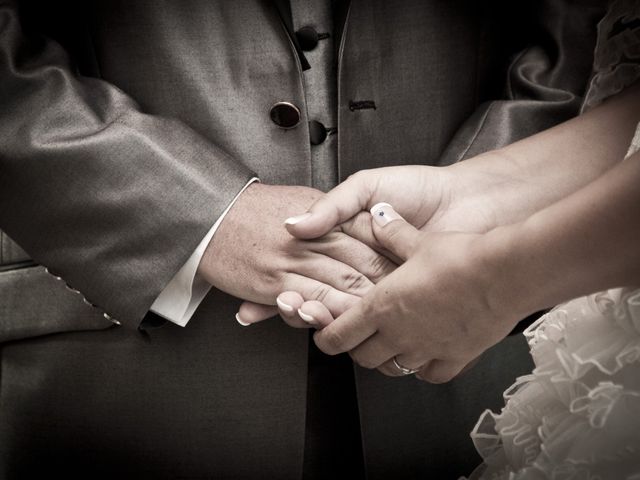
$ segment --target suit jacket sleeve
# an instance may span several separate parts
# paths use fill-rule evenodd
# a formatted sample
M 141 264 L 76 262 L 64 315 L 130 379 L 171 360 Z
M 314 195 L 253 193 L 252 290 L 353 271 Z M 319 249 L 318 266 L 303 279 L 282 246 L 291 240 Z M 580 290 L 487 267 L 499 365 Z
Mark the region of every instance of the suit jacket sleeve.
M 34 258 L 121 322 L 136 326 L 167 283 L 185 262 L 228 204 L 255 174 L 179 121 L 143 114 L 134 101 L 117 88 L 103 81 L 76 75 L 66 53 L 56 42 L 45 40 L 33 41 L 22 32 L 16 2 L 0 0 L 0 226 Z

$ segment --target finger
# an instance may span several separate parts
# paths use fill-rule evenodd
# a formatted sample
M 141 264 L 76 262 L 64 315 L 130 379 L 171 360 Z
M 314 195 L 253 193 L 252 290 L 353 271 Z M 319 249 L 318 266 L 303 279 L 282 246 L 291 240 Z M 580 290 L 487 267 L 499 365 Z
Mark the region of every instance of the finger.
M 369 212 L 365 210 L 359 212 L 352 217 L 337 226 L 337 230 L 363 243 L 373 249 L 377 247 L 378 243 L 373 232 L 373 225 L 372 218 Z
M 314 338 L 316 344 L 320 350 L 327 354 L 332 355 L 349 351 L 354 349 L 377 331 L 377 325 L 365 316 L 364 300 L 357 303 L 325 328 L 315 333 Z
M 260 304 L 248 301 L 244 301 L 241 305 L 237 314 L 236 315 L 236 319 L 240 325 L 247 326 L 267 319 L 277 315 L 278 309 L 274 306 Z
M 313 327 L 318 329 L 322 329 L 334 321 L 334 317 L 326 306 L 321 302 L 313 300 L 314 301 L 307 301 L 299 308 L 298 313 L 301 319 Z
M 402 264 L 402 260 L 381 246 L 375 236 L 373 229 L 373 224 L 372 215 L 367 211 L 363 211 L 338 226 L 339 231 L 363 243 L 373 250 L 391 261 L 392 264 L 396 266 Z M 367 275 L 374 283 L 378 283 L 373 277 Z
M 363 274 L 349 265 L 325 255 L 319 254 L 314 254 L 298 261 L 295 266 L 295 273 L 330 286 L 339 291 L 359 297 L 366 295 L 375 285 Z M 295 291 L 302 294 L 305 300 L 318 300 L 323 301 L 323 299 L 305 295 L 299 288 L 291 288 L 287 287 L 284 289 Z
M 362 171 L 353 175 L 315 202 L 307 213 L 289 218 L 285 222 L 286 229 L 294 236 L 303 239 L 317 238 L 327 233 L 336 226 L 345 221 L 366 208 L 371 196 L 371 186 L 375 184 L 375 173 L 370 171 Z
M 442 360 L 434 360 L 421 369 L 416 375 L 417 378 L 435 384 L 440 384 L 448 382 L 458 375 L 465 365 L 454 362 Z
M 386 363 L 398 353 L 396 349 L 383 340 L 383 338 L 378 332 L 349 352 L 349 354 L 354 362 L 364 368 L 371 369 L 375 369 Z
M 289 291 L 281 293 L 276 299 L 276 302 L 281 316 L 286 317 L 290 317 L 294 316 L 297 310 L 301 307 L 304 302 L 304 299 L 298 292 Z
M 378 203 L 372 207 L 370 212 L 374 221 L 373 232 L 381 246 L 404 260 L 410 256 L 417 246 L 420 236 L 420 232 L 414 226 L 407 222 L 387 203 Z
M 304 302 L 304 298 L 297 292 L 288 291 L 280 294 L 276 299 L 276 301 L 280 315 L 284 322 L 288 325 L 295 328 L 308 328 L 312 327 L 308 323 L 301 319 L 297 312 Z
M 334 288 L 330 285 L 298 274 L 288 274 L 285 278 L 283 287 L 287 291 L 294 291 L 301 295 L 305 301 L 316 300 L 324 304 L 331 314 L 334 319 L 348 310 L 360 301 L 360 297 L 343 292 Z
M 338 232 L 334 232 L 308 243 L 308 248 L 312 251 L 322 254 L 351 267 L 352 269 L 361 274 L 372 282 L 377 283 L 396 269 L 397 265 L 387 258 L 366 245 L 360 241 L 344 233 Z M 336 288 L 342 289 L 340 285 L 335 284 Z M 327 283 L 326 279 L 321 279 Z M 366 214 L 370 219 L 370 215 Z
M 364 297 L 376 285 L 363 274 L 351 266 L 347 264 L 323 254 L 315 253 L 311 255 L 307 255 L 297 261 L 290 270 L 296 274 L 309 278 L 330 286 L 341 292 L 360 297 Z M 302 295 L 307 300 L 321 300 L 323 299 Z M 292 290 L 302 294 L 303 292 L 295 288 L 286 288 L 286 290 Z

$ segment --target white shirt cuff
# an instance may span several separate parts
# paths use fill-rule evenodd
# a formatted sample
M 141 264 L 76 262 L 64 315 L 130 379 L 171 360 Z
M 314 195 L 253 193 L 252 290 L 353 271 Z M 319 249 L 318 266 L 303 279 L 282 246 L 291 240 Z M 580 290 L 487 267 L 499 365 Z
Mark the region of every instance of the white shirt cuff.
M 150 309 L 154 313 L 180 326 L 185 326 L 191 318 L 197 308 L 211 288 L 210 284 L 196 272 L 201 259 L 214 234 L 233 205 L 248 186 L 260 179 L 252 178 L 235 197 L 215 223 L 193 253 L 156 299 Z

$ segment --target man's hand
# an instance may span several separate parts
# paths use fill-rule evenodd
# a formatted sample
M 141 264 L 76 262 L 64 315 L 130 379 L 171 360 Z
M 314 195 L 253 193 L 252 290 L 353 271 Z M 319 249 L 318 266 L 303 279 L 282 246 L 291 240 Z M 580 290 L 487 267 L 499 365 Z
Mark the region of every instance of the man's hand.
M 277 313 L 275 307 L 277 293 L 295 288 L 305 299 L 322 301 L 333 314 L 338 315 L 354 304 L 372 288 L 373 284 L 392 271 L 396 266 L 359 241 L 336 229 L 318 240 L 301 240 L 291 237 L 283 225 L 283 220 L 297 212 L 306 210 L 323 193 L 306 187 L 264 185 L 257 183 L 248 187 L 232 207 L 216 232 L 199 265 L 199 273 L 215 287 L 237 297 L 250 301 L 239 314 L 243 323 L 252 323 Z M 294 320 L 292 326 L 309 326 L 304 322 Z
M 328 355 L 349 352 L 355 362 L 366 368 L 376 368 L 386 375 L 398 376 L 403 374 L 393 363 L 394 358 L 404 367 L 419 370 L 418 377 L 435 383 L 449 381 L 484 351 L 505 337 L 517 322 L 529 312 L 521 311 L 505 292 L 505 276 L 500 267 L 502 261 L 500 245 L 491 234 L 424 233 L 407 223 L 388 205 L 380 205 L 373 213 L 375 221 L 373 232 L 380 244 L 406 263 L 378 283 L 362 300 L 336 320 L 320 301 L 305 302 L 300 307 L 301 314 L 323 328 L 315 334 L 316 345 Z M 295 293 L 289 292 L 280 296 L 296 303 Z

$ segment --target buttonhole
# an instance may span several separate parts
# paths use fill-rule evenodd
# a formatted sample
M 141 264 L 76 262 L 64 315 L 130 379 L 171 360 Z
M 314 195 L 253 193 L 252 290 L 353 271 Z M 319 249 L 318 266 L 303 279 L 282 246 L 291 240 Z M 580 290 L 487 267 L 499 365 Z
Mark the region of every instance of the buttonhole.
M 349 103 L 349 107 L 350 111 L 360 110 L 367 109 L 372 109 L 376 110 L 376 106 L 375 101 L 371 100 L 356 101 L 350 100 Z

